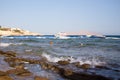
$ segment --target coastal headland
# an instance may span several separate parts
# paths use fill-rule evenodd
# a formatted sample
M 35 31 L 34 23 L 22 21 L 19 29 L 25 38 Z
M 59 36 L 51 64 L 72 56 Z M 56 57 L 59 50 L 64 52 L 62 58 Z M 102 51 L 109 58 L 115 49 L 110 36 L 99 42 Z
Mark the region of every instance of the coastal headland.
M 25 30 L 18 28 L 14 28 L 4 27 L 0 26 L 0 36 L 19 36 L 32 35 L 41 35 L 39 33 L 31 32 L 27 30 Z

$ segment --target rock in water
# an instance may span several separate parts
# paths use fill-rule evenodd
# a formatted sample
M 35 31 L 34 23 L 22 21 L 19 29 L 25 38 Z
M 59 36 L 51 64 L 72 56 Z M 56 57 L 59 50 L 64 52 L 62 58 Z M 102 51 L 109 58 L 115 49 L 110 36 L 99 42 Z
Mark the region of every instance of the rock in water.
M 0 76 L 6 76 L 8 74 L 6 72 L 0 71 Z
M 16 57 L 16 53 L 12 51 L 8 51 L 6 52 L 0 51 L 0 54 L 5 56 L 8 57 Z
M 63 65 L 68 65 L 69 63 L 69 61 L 64 61 L 60 60 L 62 61 L 58 61 L 58 64 Z
M 10 77 L 9 77 L 7 73 L 2 71 L 0 71 L 0 80 L 14 80 Z
M 0 80 L 13 80 L 11 77 L 7 76 L 0 76 Z
M 8 57 L 16 57 L 16 53 L 12 51 L 7 51 L 6 53 Z
M 72 63 L 72 64 L 79 68 L 80 66 L 81 68 L 80 62 L 76 62 Z
M 35 76 L 34 80 L 49 80 L 47 78 L 43 77 Z
M 64 75 L 65 78 L 67 78 L 71 80 L 111 80 L 111 79 L 98 75 L 87 74 L 83 73 L 74 73 L 73 71 L 73 74 L 68 76 L 66 76 Z
M 69 76 L 72 75 L 73 71 L 69 69 L 65 69 L 64 74 L 65 76 Z
M 25 69 L 10 69 L 12 70 L 8 70 L 7 73 L 10 74 L 14 74 L 20 76 L 29 76 L 33 74 L 29 71 Z
M 90 64 L 85 64 L 81 65 L 81 68 L 86 69 L 90 68 Z

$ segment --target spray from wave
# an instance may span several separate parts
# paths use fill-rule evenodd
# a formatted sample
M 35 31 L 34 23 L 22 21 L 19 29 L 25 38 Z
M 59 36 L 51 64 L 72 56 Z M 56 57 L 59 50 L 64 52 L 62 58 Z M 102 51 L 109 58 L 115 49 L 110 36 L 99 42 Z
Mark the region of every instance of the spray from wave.
M 48 58 L 46 59 L 51 62 L 55 62 L 55 63 L 59 61 L 68 61 L 69 59 L 70 63 L 79 62 L 80 62 L 81 66 L 83 64 L 90 64 L 93 69 L 96 65 L 103 65 L 101 66 L 106 65 L 106 62 L 100 61 L 99 59 L 95 58 L 88 59 L 85 57 L 78 57 L 76 58 L 72 56 L 55 56 L 48 54 L 44 52 L 43 51 L 42 57 Z

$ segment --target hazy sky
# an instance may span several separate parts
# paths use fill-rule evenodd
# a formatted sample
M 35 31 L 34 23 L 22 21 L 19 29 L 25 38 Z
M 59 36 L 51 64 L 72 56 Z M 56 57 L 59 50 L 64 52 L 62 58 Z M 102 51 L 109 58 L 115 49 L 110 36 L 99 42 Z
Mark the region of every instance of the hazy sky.
M 120 0 L 0 0 L 0 25 L 3 26 L 14 27 L 18 27 L 23 29 L 28 30 L 35 32 L 38 32 L 44 34 L 53 34 L 57 32 L 78 32 L 82 30 L 91 31 L 100 33 L 105 34 L 116 34 L 120 35 Z

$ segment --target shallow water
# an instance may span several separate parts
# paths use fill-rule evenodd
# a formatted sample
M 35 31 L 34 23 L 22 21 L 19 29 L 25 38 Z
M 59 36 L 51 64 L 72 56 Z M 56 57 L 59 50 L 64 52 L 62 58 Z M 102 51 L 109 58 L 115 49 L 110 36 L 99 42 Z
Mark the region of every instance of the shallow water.
M 78 61 L 82 64 L 86 63 L 91 64 L 91 69 L 88 71 L 95 71 L 97 75 L 98 74 L 105 76 L 110 77 L 117 80 L 120 79 L 120 39 L 114 39 L 108 38 L 104 39 L 98 38 L 79 38 L 63 39 L 45 38 L 28 37 L 26 38 L 22 37 L 13 38 L 15 37 L 9 38 L 9 37 L 7 38 L 1 38 L 0 49 L 4 50 L 5 51 L 11 50 L 16 52 L 20 54 L 22 53 L 33 54 L 31 55 L 37 54 L 39 58 L 39 54 L 40 55 L 47 58 L 49 62 L 57 62 L 60 60 L 70 60 L 72 64 L 72 62 L 78 62 Z M 97 65 L 104 65 L 110 68 L 110 70 L 103 70 L 95 69 L 93 68 Z M 28 68 L 33 68 L 33 73 L 35 69 L 35 68 L 39 67 L 38 66 L 32 65 L 33 66 Z M 43 71 L 46 74 L 52 75 L 51 72 L 47 72 Z M 50 41 L 54 42 L 52 43 L 54 44 L 50 44 Z M 33 57 L 31 56 L 26 56 L 29 57 Z M 54 78 L 53 76 L 52 78 Z M 60 79 L 62 80 L 62 78 Z

